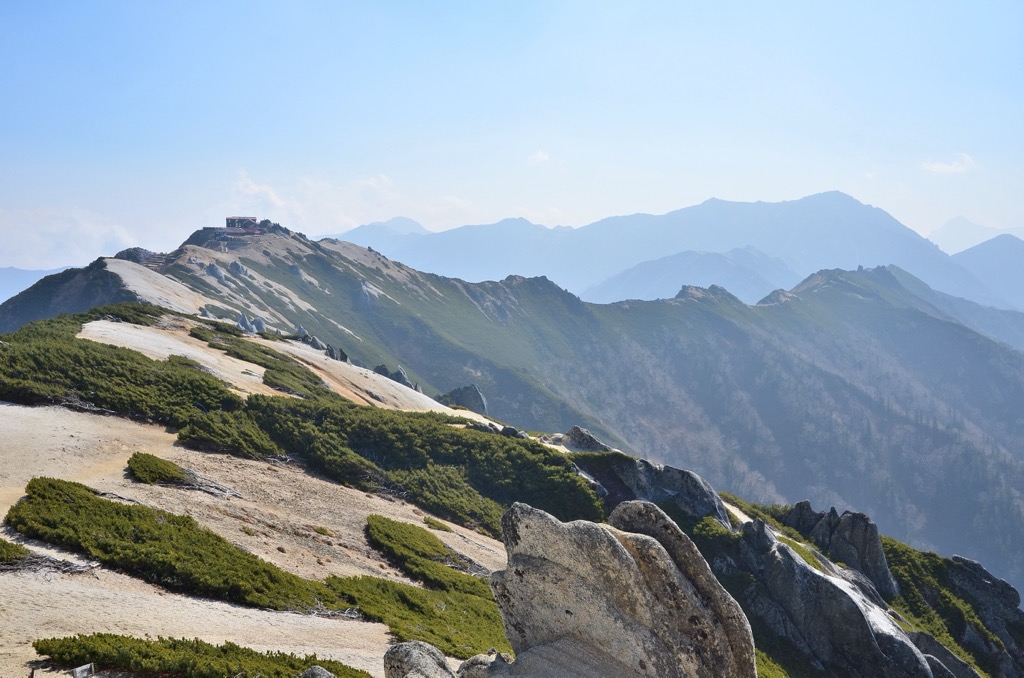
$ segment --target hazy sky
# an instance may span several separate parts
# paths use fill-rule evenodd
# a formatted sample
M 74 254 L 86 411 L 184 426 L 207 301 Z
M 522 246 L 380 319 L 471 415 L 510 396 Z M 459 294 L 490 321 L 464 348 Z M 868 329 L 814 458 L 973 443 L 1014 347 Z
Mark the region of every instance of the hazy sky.
M 836 188 L 882 209 L 924 234 L 956 216 L 999 229 L 1024 227 L 1024 4 L 1017 2 L 682 2 L 421 2 L 190 2 L 184 1 L 0 2 L 0 264 L 41 268 L 82 263 L 130 245 L 169 251 L 200 225 L 220 225 L 229 213 L 267 217 L 309 235 L 340 232 L 357 225 L 404 214 L 435 230 L 520 215 L 547 225 L 582 225 L 606 216 L 639 212 L 662 213 L 713 198 L 782 201 Z

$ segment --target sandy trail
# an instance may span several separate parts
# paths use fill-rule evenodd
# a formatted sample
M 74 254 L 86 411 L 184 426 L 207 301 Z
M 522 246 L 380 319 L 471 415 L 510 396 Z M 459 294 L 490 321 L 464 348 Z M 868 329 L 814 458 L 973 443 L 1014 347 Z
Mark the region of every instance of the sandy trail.
M 52 407 L 30 408 L 0 403 L 0 510 L 4 513 L 24 492 L 25 485 L 33 476 L 49 476 L 82 482 L 101 491 L 112 492 L 150 506 L 188 515 L 236 544 L 291 572 L 311 578 L 362 573 L 401 579 L 366 542 L 362 531 L 371 512 L 422 525 L 423 512 L 408 504 L 362 493 L 307 474 L 300 468 L 195 452 L 175 446 L 175 437 L 158 427 Z M 0 573 L 0 676 L 28 676 L 30 662 L 38 658 L 29 643 L 39 637 L 108 631 L 138 636 L 198 637 L 211 642 L 230 640 L 243 646 L 318 655 L 342 661 L 381 677 L 389 635 L 383 625 L 255 610 L 170 593 L 100 567 L 91 574 L 77 575 Z M 137 484 L 125 477 L 126 461 L 134 451 L 145 451 L 174 461 L 241 493 L 243 498 L 223 499 L 205 493 Z M 434 532 L 451 546 L 489 569 L 504 568 L 505 556 L 501 543 L 454 525 L 452 533 Z M 65 558 L 68 554 L 28 541 L 28 547 Z M 20 537 L 5 527 L 3 537 L 20 542 Z

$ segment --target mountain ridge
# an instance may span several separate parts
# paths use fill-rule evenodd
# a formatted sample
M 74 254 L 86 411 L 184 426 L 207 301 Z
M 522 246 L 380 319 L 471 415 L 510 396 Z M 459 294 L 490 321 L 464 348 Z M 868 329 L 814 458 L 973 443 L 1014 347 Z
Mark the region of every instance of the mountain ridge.
M 636 265 L 686 251 L 725 253 L 738 248 L 753 247 L 770 257 L 780 259 L 801 278 L 823 268 L 850 268 L 896 264 L 941 291 L 989 305 L 1024 308 L 1024 298 L 1003 299 L 931 242 L 902 224 L 880 208 L 866 205 L 843 193 L 832 191 L 783 202 L 736 202 L 714 199 L 660 215 L 642 214 L 609 217 L 577 228 L 552 229 L 536 226 L 522 242 L 510 240 L 508 230 L 500 224 L 461 227 L 417 237 L 414 243 L 364 243 L 418 270 L 474 281 L 501 279 L 510 274 L 544 275 L 574 293 L 585 295 L 586 290 Z M 675 286 L 694 283 L 681 271 Z M 708 280 L 719 285 L 722 280 Z
M 987 563 L 1012 581 L 1021 576 L 1022 564 L 1006 537 L 1021 530 L 1015 482 L 1024 487 L 1024 464 L 1014 450 L 1024 448 L 1024 436 L 1007 405 L 1024 399 L 1022 354 L 959 323 L 950 312 L 909 292 L 889 268 L 819 272 L 774 303 L 749 307 L 724 290 L 692 288 L 673 299 L 590 305 L 544 277 L 510 276 L 500 281 L 473 283 L 419 272 L 362 247 L 280 231 L 231 241 L 193 241 L 160 265 L 164 275 L 207 296 L 206 312 L 234 321 L 243 313 L 291 333 L 299 324 L 367 366 L 401 367 L 430 394 L 473 383 L 480 387 L 494 416 L 539 431 L 556 431 L 580 423 L 616 445 L 653 459 L 697 470 L 717 486 L 763 501 L 810 499 L 814 504 L 846 507 L 875 515 L 888 533 L 921 546 L 965 553 Z M 985 501 L 967 496 L 967 486 L 985 492 Z M 855 468 L 873 479 L 869 486 L 856 481 Z M 982 528 L 970 527 L 970 516 L 986 516 Z M 121 260 L 117 266 L 153 271 Z

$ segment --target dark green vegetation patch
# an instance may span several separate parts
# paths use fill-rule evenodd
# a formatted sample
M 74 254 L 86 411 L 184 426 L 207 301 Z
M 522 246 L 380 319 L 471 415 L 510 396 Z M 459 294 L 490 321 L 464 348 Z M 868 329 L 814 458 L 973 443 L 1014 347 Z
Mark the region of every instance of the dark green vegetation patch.
M 337 397 L 306 400 L 252 395 L 240 411 L 199 414 L 180 433 L 181 442 L 191 447 L 227 451 L 246 456 L 260 456 L 257 446 L 237 442 L 239 431 L 250 437 L 260 436 L 266 449 L 305 459 L 313 468 L 336 481 L 362 489 L 393 492 L 442 517 L 498 536 L 502 511 L 514 501 L 523 501 L 565 520 L 582 519 L 599 520 L 604 516 L 599 500 L 563 454 L 532 441 L 515 439 L 452 426 L 459 421 L 436 413 L 408 413 L 356 405 Z
M 100 633 L 73 637 L 41 639 L 33 642 L 33 646 L 40 655 L 50 656 L 60 666 L 70 667 L 93 663 L 101 670 L 129 671 L 138 676 L 176 678 L 221 678 L 228 676 L 247 678 L 292 678 L 314 665 L 319 665 L 339 678 L 368 678 L 370 674 L 335 661 L 320 659 L 313 655 L 302 657 L 284 653 L 262 653 L 227 642 L 218 646 L 196 639 L 170 639 L 146 640 L 113 634 Z
M 501 651 L 510 652 L 497 605 L 485 581 L 454 569 L 451 564 L 463 569 L 469 564 L 424 528 L 372 514 L 368 517 L 367 534 L 370 543 L 385 553 L 388 559 L 407 575 L 424 583 L 426 590 L 404 584 L 371 577 L 328 578 L 327 583 L 342 596 L 357 604 L 364 614 L 386 623 L 399 640 L 425 640 L 449 655 L 465 659 L 493 647 Z
M 367 536 L 370 543 L 384 552 L 391 561 L 409 575 L 431 588 L 450 591 L 459 591 L 492 600 L 492 595 L 486 580 L 458 571 L 470 569 L 471 564 L 422 527 L 376 515 L 369 515 L 367 522 Z
M 286 572 L 233 545 L 215 533 L 200 526 L 191 518 L 142 506 L 122 504 L 97 497 L 94 491 L 82 484 L 47 478 L 34 478 L 26 487 L 27 496 L 18 501 L 8 512 L 5 522 L 24 535 L 50 542 L 81 553 L 106 565 L 166 588 L 255 607 L 283 610 L 307 610 L 333 598 L 321 583 L 306 580 Z
M 564 520 L 580 518 L 599 520 L 604 516 L 599 501 L 566 457 L 537 443 L 454 427 L 460 420 L 433 413 L 404 413 L 354 405 L 327 390 L 319 378 L 291 358 L 241 338 L 237 328 L 214 321 L 202 321 L 191 330 L 192 335 L 237 358 L 265 367 L 265 382 L 304 399 L 256 396 L 244 401 L 193 362 L 179 357 L 157 362 L 131 350 L 75 338 L 83 323 L 100 318 L 150 325 L 170 311 L 141 304 L 122 304 L 27 325 L 4 338 L 0 348 L 0 399 L 26 404 L 62 404 L 167 424 L 179 429 L 179 441 L 193 449 L 257 458 L 290 455 L 303 460 L 330 479 L 368 491 L 382 491 L 404 497 L 443 518 L 498 536 L 501 513 L 512 501 L 525 501 Z
M 147 484 L 184 485 L 193 481 L 192 477 L 182 468 L 173 462 L 165 460 L 148 453 L 136 452 L 129 459 L 127 465 L 129 472 L 135 480 Z
M 429 516 L 425 516 L 423 519 L 424 524 L 431 529 L 446 532 L 452 532 L 452 529 L 447 525 L 441 521 Z
M 20 559 L 29 556 L 31 552 L 24 546 L 0 538 L 0 563 L 9 563 Z
M 26 405 L 55 404 L 90 410 L 104 410 L 137 419 L 177 426 L 183 426 L 194 413 L 201 411 L 238 409 L 242 401 L 214 377 L 201 371 L 193 361 L 175 355 L 164 361 L 154 361 L 133 350 L 75 338 L 83 323 L 104 317 L 139 324 L 151 324 L 165 311 L 138 303 L 100 308 L 73 317 L 65 316 L 26 325 L 13 334 L 4 336 L 0 349 L 0 399 Z
M 304 612 L 313 608 L 342 609 L 355 605 L 366 617 L 386 623 L 399 639 L 431 642 L 449 654 L 465 658 L 495 647 L 509 649 L 496 604 L 483 582 L 430 559 L 440 551 L 425 528 L 399 523 L 377 523 L 374 531 L 383 549 L 409 576 L 421 578 L 437 591 L 371 577 L 330 577 L 326 583 L 303 579 L 256 557 L 197 524 L 193 519 L 142 506 L 122 504 L 97 497 L 94 491 L 78 483 L 37 477 L 26 488 L 27 495 L 11 508 L 5 520 L 20 533 L 68 548 L 146 581 L 171 589 L 254 607 Z M 396 545 L 396 540 L 411 535 L 410 546 Z

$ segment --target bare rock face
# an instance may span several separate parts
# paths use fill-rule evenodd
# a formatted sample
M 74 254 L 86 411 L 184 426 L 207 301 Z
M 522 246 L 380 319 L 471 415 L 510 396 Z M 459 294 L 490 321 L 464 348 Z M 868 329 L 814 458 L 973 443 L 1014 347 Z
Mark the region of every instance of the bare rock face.
M 627 468 L 622 475 L 623 480 L 633 491 L 639 499 L 656 503 L 671 502 L 686 514 L 697 519 L 710 515 L 726 529 L 731 529 L 730 519 L 720 498 L 711 485 L 699 475 L 691 471 L 653 463 L 646 460 L 636 459 L 632 469 Z
M 577 462 L 600 487 L 598 491 L 609 511 L 623 501 L 636 500 L 648 501 L 661 505 L 672 503 L 686 515 L 698 520 L 710 515 L 726 529 L 731 529 L 730 519 L 721 499 L 709 483 L 694 472 L 660 464 L 620 454 L 616 456 L 610 456 L 602 463 L 588 463 L 583 460 Z
M 563 524 L 546 513 L 517 503 L 503 516 L 502 527 L 509 558 L 508 569 L 492 575 L 491 586 L 500 607 L 507 634 L 518 658 L 505 676 L 637 676 L 664 677 L 703 676 L 719 678 L 755 676 L 753 641 L 748 622 L 737 604 L 719 584 L 689 538 L 655 505 L 644 502 L 627 502 L 610 516 L 611 528 L 584 521 Z
M 478 387 L 474 383 L 469 385 L 456 388 L 444 394 L 438 395 L 436 399 L 439 403 L 449 406 L 457 406 L 464 407 L 474 412 L 485 415 L 487 414 L 487 405 L 485 397 Z
M 582 451 L 610 451 L 612 448 L 598 439 L 588 430 L 577 426 L 572 426 L 568 432 L 564 434 L 563 441 L 566 445 L 574 449 Z
M 807 500 L 795 505 L 784 522 L 813 540 L 831 560 L 845 563 L 869 578 L 881 596 L 887 600 L 898 594 L 898 587 L 885 558 L 876 524 L 865 514 L 846 511 L 840 516 L 834 507 L 828 512 L 814 512 Z
M 764 622 L 774 635 L 784 639 L 808 656 L 820 668 L 839 675 L 908 678 L 933 675 L 929 661 L 885 611 L 867 597 L 855 586 L 842 578 L 825 574 L 812 567 L 787 545 L 780 543 L 761 520 L 744 524 L 742 546 L 743 569 L 753 574 L 759 585 L 748 589 L 745 599 L 746 610 Z
M 1020 609 L 1021 594 L 1010 584 L 992 574 L 978 562 L 956 555 L 952 559 L 954 566 L 948 569 L 950 583 L 957 594 L 969 601 L 981 620 L 1003 643 L 1003 648 L 995 647 L 976 633 L 972 633 L 969 626 L 964 629 L 958 639 L 962 644 L 995 657 L 1003 675 L 1024 675 L 1024 643 L 1020 642 L 1024 634 L 1024 611 Z

